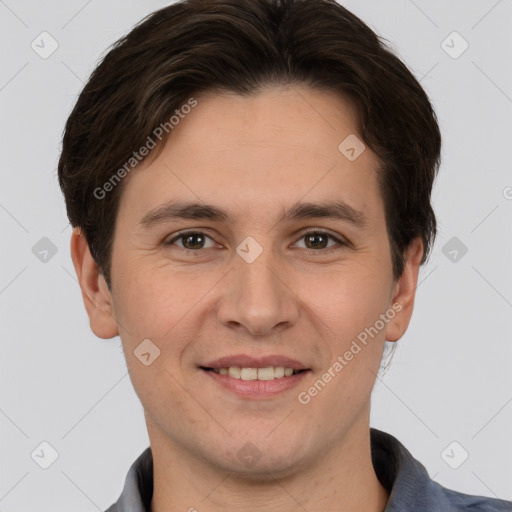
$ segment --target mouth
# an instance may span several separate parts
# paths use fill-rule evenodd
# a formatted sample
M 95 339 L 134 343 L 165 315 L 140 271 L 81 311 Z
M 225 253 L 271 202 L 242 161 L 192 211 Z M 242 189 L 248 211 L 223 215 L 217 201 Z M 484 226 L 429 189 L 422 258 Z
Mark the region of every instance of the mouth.
M 308 375 L 312 373 L 312 369 L 302 362 L 284 355 L 272 354 L 265 355 L 233 354 L 233 355 L 221 357 L 215 360 L 205 362 L 197 368 L 220 390 L 225 390 L 236 395 L 240 398 L 252 400 L 258 400 L 266 398 L 270 399 L 295 387 Z
M 270 366 L 257 368 L 255 367 L 240 367 L 236 366 L 222 367 L 209 367 L 199 366 L 202 370 L 224 376 L 234 379 L 246 381 L 251 381 L 255 380 L 262 381 L 269 381 L 277 379 L 287 378 L 301 373 L 309 371 L 309 369 L 297 369 L 281 366 Z
M 250 364 L 254 366 L 225 366 L 226 362 L 220 366 L 199 366 L 200 371 L 220 390 L 224 390 L 244 400 L 255 400 L 272 399 L 278 395 L 286 396 L 285 392 L 297 386 L 312 370 L 308 368 L 293 368 L 289 366 L 270 366 L 268 362 L 263 365 L 260 360 L 259 364 L 252 361 L 244 364 Z M 296 362 L 291 363 L 287 363 L 299 366 Z

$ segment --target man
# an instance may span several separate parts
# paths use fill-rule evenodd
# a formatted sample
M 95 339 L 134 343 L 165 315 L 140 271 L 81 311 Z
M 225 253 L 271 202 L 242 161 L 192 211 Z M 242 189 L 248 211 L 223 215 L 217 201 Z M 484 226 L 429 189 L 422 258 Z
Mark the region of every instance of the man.
M 369 427 L 370 399 L 386 341 L 395 342 L 405 333 L 412 314 L 419 267 L 426 260 L 437 228 L 429 197 L 439 164 L 441 140 L 435 114 L 425 92 L 408 70 L 359 19 L 332 0 L 191 0 L 177 3 L 152 14 L 115 45 L 93 73 L 68 120 L 59 165 L 59 178 L 73 227 L 71 251 L 93 333 L 105 340 L 120 335 L 132 383 L 143 406 L 151 445 L 131 467 L 122 495 L 109 512 L 313 510 L 386 512 L 464 510 L 511 511 L 511 502 L 462 494 L 442 488 L 394 437 Z

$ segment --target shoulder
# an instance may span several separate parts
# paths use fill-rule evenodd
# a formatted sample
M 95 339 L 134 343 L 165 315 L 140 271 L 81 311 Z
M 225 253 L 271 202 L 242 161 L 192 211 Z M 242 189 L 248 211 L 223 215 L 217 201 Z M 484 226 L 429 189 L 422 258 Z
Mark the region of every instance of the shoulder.
M 512 512 L 512 501 L 501 500 L 499 499 L 475 495 L 470 495 L 446 488 L 433 480 L 429 479 L 420 486 L 408 488 L 405 486 L 396 492 L 392 492 L 385 512 L 408 512 L 412 510 L 417 512 Z
M 377 477 L 390 494 L 389 499 L 385 512 L 409 512 L 413 510 L 417 512 L 457 512 L 461 511 L 482 512 L 512 512 L 512 502 L 493 498 L 466 494 L 446 488 L 431 479 L 425 467 L 417 460 L 413 456 L 400 441 L 388 433 L 371 428 L 371 436 L 372 460 Z
M 512 512 L 512 501 L 503 500 L 481 496 L 470 495 L 447 489 L 441 486 L 439 486 L 446 500 L 446 503 L 450 505 L 450 510 L 457 511 L 486 512 Z

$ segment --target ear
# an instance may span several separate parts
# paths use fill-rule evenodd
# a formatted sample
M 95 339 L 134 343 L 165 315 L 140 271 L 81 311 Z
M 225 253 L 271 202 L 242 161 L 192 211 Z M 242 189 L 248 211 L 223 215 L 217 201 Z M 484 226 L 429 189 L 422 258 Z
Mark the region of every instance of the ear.
M 71 256 L 81 289 L 86 310 L 89 317 L 90 326 L 95 335 L 104 339 L 109 339 L 115 337 L 118 333 L 117 324 L 115 319 L 112 296 L 104 278 L 100 271 L 98 266 L 91 255 L 88 244 L 83 234 L 78 227 L 73 230 L 71 241 Z
M 389 321 L 386 331 L 386 340 L 393 342 L 398 341 L 403 335 L 407 329 L 412 315 L 420 265 L 424 249 L 421 237 L 417 237 L 412 241 L 407 250 L 405 263 L 403 273 L 395 282 L 392 293 L 391 305 L 397 312 L 393 319 Z

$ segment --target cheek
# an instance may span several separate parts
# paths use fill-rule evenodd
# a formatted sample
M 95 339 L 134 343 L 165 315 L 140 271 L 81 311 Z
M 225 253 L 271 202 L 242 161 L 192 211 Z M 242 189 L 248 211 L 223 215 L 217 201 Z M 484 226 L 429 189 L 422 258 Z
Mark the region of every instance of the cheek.
M 319 344 L 322 344 L 322 353 L 328 355 L 321 370 L 301 388 L 303 400 L 310 400 L 304 410 L 310 410 L 312 418 L 335 417 L 339 419 L 331 424 L 321 425 L 323 429 L 336 436 L 337 426 L 359 414 L 368 404 L 381 361 L 385 332 L 380 315 L 386 312 L 388 305 L 389 284 L 385 273 L 366 266 L 364 270 L 344 269 L 316 280 L 318 286 L 307 295 L 305 287 L 302 293 L 311 298 L 306 304 L 318 318 Z
M 176 273 L 149 265 L 138 267 L 134 263 L 124 262 L 124 267 L 119 265 L 114 298 L 116 318 L 120 326 L 119 330 L 127 365 L 134 388 L 145 409 L 155 413 L 162 402 L 169 404 L 175 409 L 186 410 L 186 402 L 179 384 L 183 380 L 180 366 L 183 353 L 186 349 L 190 340 L 183 334 L 183 328 L 192 309 L 198 298 Z M 121 275 L 130 276 L 121 280 Z
M 341 268 L 322 277 L 317 276 L 314 289 L 311 285 L 309 291 L 303 291 L 304 295 L 310 297 L 309 304 L 333 332 L 330 334 L 336 338 L 341 348 L 355 338 L 362 330 L 375 324 L 381 314 L 385 312 L 388 306 L 388 298 L 390 291 L 391 283 L 386 273 L 370 265 L 359 265 L 357 269 L 353 266 L 349 268 Z
M 124 266 L 118 267 L 119 271 L 115 289 L 115 310 L 123 340 L 131 343 L 138 343 L 142 340 L 148 338 L 158 344 L 163 338 L 193 306 L 197 299 L 192 282 L 187 286 L 180 277 L 179 272 L 162 271 L 163 269 L 148 265 L 138 265 L 134 263 L 124 262 Z

